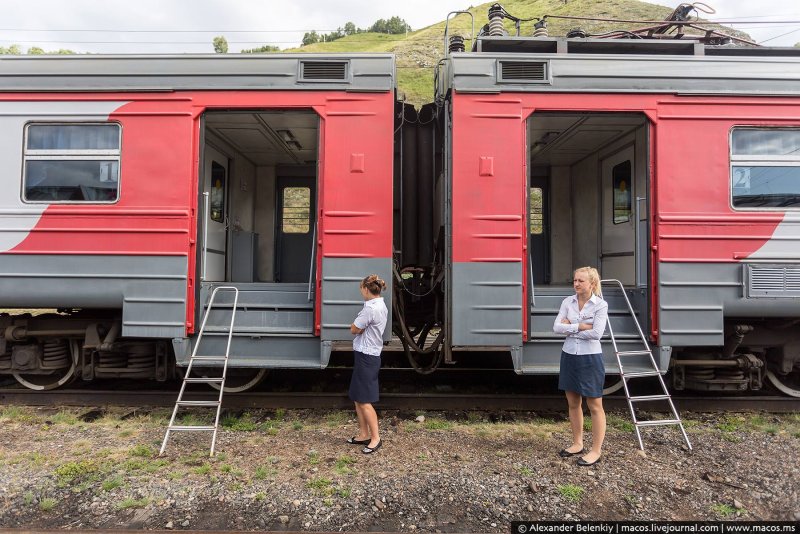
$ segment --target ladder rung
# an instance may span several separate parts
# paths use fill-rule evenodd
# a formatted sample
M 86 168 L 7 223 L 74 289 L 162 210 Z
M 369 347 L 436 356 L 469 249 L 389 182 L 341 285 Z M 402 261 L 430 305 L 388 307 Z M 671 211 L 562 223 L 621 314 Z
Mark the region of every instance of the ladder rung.
M 634 423 L 638 426 L 651 426 L 668 425 L 672 425 L 681 424 L 681 419 L 666 419 L 664 420 L 659 420 L 641 421 Z
M 191 358 L 191 360 L 212 361 L 223 361 L 227 359 L 227 357 L 223 355 L 211 355 L 209 356 L 195 356 Z
M 213 384 L 217 383 L 220 384 L 225 380 L 222 378 L 196 378 L 185 378 L 183 382 L 190 383 L 202 383 Z
M 186 401 L 180 400 L 175 403 L 179 406 L 197 406 L 216 407 L 220 405 L 220 401 Z
M 632 402 L 641 401 L 646 401 L 665 400 L 670 399 L 670 395 L 653 395 L 639 396 L 631 397 L 628 399 Z
M 176 425 L 170 426 L 168 428 L 169 431 L 213 431 L 217 428 L 213 426 L 183 426 Z
M 643 371 L 645 372 L 623 373 L 621 376 L 626 379 L 629 378 L 652 377 L 655 376 L 659 376 L 661 373 L 657 371 Z
M 622 351 L 615 353 L 619 356 L 623 356 L 644 355 L 651 354 L 651 351 L 647 350 L 640 350 L 638 351 Z

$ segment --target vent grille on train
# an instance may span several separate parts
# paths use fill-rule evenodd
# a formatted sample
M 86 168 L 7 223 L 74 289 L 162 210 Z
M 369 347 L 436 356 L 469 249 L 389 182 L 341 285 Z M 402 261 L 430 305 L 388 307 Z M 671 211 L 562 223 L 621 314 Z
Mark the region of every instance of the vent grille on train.
M 800 296 L 800 266 L 785 265 L 746 265 L 746 274 L 747 296 L 751 298 L 765 298 L 796 297 Z
M 347 62 L 329 61 L 301 61 L 301 70 L 300 77 L 301 81 L 347 81 Z
M 548 82 L 547 62 L 537 61 L 500 61 L 499 81 L 503 82 L 520 83 L 539 83 Z

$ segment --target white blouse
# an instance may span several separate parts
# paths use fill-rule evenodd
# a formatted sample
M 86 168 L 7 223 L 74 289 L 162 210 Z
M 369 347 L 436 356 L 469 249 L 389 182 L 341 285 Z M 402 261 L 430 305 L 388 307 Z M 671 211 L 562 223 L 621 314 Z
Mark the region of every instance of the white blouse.
M 569 354 L 580 355 L 602 353 L 600 340 L 605 330 L 608 318 L 608 303 L 594 294 L 584 305 L 583 309 L 579 309 L 577 295 L 567 296 L 562 302 L 558 315 L 554 321 L 553 332 L 566 335 L 566 339 L 563 346 L 563 351 Z M 579 323 L 589 323 L 593 325 L 592 329 L 579 331 Z M 570 324 L 564 324 L 560 322 L 565 318 L 569 320 Z

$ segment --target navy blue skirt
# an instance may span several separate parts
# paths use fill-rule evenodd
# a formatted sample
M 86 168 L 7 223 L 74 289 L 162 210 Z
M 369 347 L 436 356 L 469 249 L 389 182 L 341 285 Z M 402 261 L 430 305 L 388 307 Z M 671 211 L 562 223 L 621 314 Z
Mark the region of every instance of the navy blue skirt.
M 354 367 L 349 389 L 349 398 L 355 402 L 364 403 L 374 403 L 379 401 L 379 385 L 378 378 L 381 362 L 380 356 L 374 356 L 362 353 L 358 351 L 354 351 Z
M 561 357 L 558 389 L 575 392 L 585 397 L 597 398 L 602 397 L 605 372 L 603 357 L 601 353 L 585 355 L 574 355 L 562 351 Z

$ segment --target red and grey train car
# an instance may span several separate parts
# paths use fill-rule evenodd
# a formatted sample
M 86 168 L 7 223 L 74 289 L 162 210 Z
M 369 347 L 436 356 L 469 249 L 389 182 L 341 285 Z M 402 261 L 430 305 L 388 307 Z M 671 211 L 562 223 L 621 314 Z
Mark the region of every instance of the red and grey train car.
M 76 377 L 169 377 L 177 364 L 186 365 L 211 290 L 222 284 L 239 288 L 239 301 L 230 366 L 255 369 L 241 378 L 246 383 L 269 367 L 318 368 L 327 366 L 333 341 L 351 339 L 349 325 L 362 304 L 356 283 L 367 273 L 392 280 L 392 170 L 395 91 L 394 57 L 387 54 L 351 55 L 2 57 L 0 70 L 0 309 L 51 309 L 47 314 L 0 314 L 0 373 L 14 375 L 21 384 L 38 389 L 56 387 Z M 201 344 L 201 353 L 222 354 L 232 298 L 221 292 Z
M 597 265 L 603 278 L 620 280 L 663 372 L 672 366 L 674 387 L 707 390 L 759 390 L 766 376 L 786 393 L 800 396 L 800 75 L 800 54 L 797 50 L 704 45 L 695 41 L 643 39 L 564 39 L 503 36 L 478 37 L 472 52 L 452 52 L 442 64 L 437 91 L 443 104 L 447 149 L 447 180 L 451 198 L 446 219 L 448 339 L 452 347 L 500 347 L 511 352 L 515 371 L 522 374 L 557 373 L 561 340 L 551 332 L 561 300 L 571 292 L 572 268 Z M 639 350 L 637 330 L 618 287 L 605 286 L 611 320 L 623 350 Z M 605 341 L 607 371 L 619 373 L 609 341 Z

